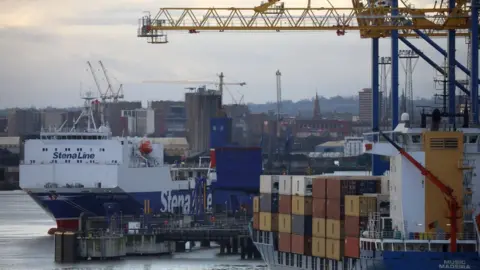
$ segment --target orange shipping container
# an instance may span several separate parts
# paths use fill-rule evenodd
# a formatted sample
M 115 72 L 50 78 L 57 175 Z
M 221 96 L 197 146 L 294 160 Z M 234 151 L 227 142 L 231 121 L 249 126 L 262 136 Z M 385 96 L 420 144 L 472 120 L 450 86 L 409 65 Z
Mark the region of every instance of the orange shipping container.
M 344 225 L 344 221 L 330 219 L 326 219 L 326 238 L 331 239 L 343 240 L 345 235 Z
M 326 199 L 324 198 L 313 198 L 312 212 L 312 216 L 316 218 L 325 218 L 326 210 Z
M 255 213 L 259 213 L 260 211 L 260 205 L 259 196 L 255 196 L 253 199 L 253 212 Z
M 257 230 L 260 230 L 260 219 L 259 215 L 261 214 L 258 213 L 254 213 L 253 216 L 253 228 Z
M 312 197 L 296 196 L 292 196 L 292 214 L 299 215 L 312 215 Z
M 321 258 L 325 258 L 326 254 L 326 249 L 325 247 L 326 243 L 326 239 L 324 238 L 313 237 L 312 240 L 312 256 L 318 257 Z
M 359 238 L 351 237 L 346 237 L 345 240 L 345 256 L 351 258 L 360 258 L 360 242 Z
M 312 182 L 312 197 L 317 198 L 326 198 L 326 178 L 322 177 L 317 177 L 319 178 L 314 178 Z
M 291 234 L 287 233 L 279 233 L 278 235 L 279 245 L 278 247 L 279 251 L 284 252 L 291 252 Z
M 349 196 L 345 196 L 345 215 L 366 217 L 372 212 L 376 212 L 377 205 L 376 204 L 376 198 L 371 196 L 365 196 L 347 195 Z
M 327 199 L 326 202 L 326 218 L 340 220 L 344 218 L 344 207 L 341 203 L 341 200 L 339 199 Z
M 368 217 L 347 216 L 345 216 L 345 236 L 354 237 L 360 237 L 361 232 L 366 230 L 367 229 L 368 221 Z
M 261 212 L 260 215 L 260 230 L 263 231 L 277 232 L 278 230 L 278 214 L 267 213 L 265 212 Z
M 326 238 L 326 219 L 322 218 L 313 218 L 312 231 L 312 236 L 319 238 Z
M 278 231 L 284 233 L 291 233 L 291 224 L 292 220 L 291 215 L 287 214 L 279 214 L 278 217 Z
M 326 239 L 326 258 L 339 261 L 342 259 L 344 251 L 344 240 L 343 240 Z
M 291 238 L 291 242 L 292 248 L 291 252 L 293 253 L 307 255 L 307 256 L 311 256 L 312 252 L 312 238 L 310 237 L 298 235 L 293 235 L 292 233 Z
M 292 196 L 290 195 L 279 195 L 279 213 L 284 214 L 291 214 L 292 210 Z

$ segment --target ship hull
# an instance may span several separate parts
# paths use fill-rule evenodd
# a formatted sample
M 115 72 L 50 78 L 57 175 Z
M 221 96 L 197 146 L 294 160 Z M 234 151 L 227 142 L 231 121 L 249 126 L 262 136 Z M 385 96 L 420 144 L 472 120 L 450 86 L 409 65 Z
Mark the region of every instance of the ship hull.
M 137 216 L 147 211 L 146 207 L 150 209 L 150 213 L 171 213 L 177 211 L 189 214 L 194 207 L 195 203 L 192 190 L 174 190 L 151 192 L 142 192 L 128 193 L 118 188 L 112 189 L 65 189 L 39 190 L 25 189 L 31 198 L 48 214 L 56 221 L 58 229 L 77 230 L 79 217 L 84 213 L 93 216 L 108 216 L 114 213 Z M 207 208 L 211 206 L 211 193 L 207 193 Z
M 340 261 L 285 252 L 279 252 L 275 247 L 274 241 L 275 233 L 259 231 L 250 229 L 253 242 L 270 270 L 282 270 L 305 269 L 320 270 L 327 269 L 342 270 L 346 269 L 351 270 L 415 270 L 462 269 L 480 269 L 480 261 L 478 253 L 472 252 L 459 252 L 455 253 L 445 252 L 376 252 L 367 257 L 363 255 L 357 259 L 344 257 Z

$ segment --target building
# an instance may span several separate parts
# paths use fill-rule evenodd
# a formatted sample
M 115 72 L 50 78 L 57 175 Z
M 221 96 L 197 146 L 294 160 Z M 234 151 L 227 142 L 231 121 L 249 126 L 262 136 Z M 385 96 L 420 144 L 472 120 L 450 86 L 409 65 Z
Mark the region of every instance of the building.
M 187 139 L 193 155 L 194 154 L 205 152 L 210 149 L 210 118 L 219 116 L 221 104 L 221 96 L 218 90 L 209 90 L 204 87 L 199 87 L 195 93 L 186 93 L 185 98 L 185 104 L 187 120 L 186 124 L 187 130 Z
M 125 101 L 120 101 L 115 103 L 105 103 L 104 117 L 110 128 L 113 136 L 120 136 L 125 133 L 124 121 L 122 117 L 122 110 L 130 110 L 141 109 L 142 105 L 140 101 L 135 101 L 131 102 Z
M 300 138 L 303 138 L 311 136 L 323 137 L 328 136 L 334 138 L 342 139 L 343 137 L 351 135 L 352 131 L 352 122 L 350 121 L 327 119 L 297 119 L 294 124 L 293 131 L 293 135 Z
M 40 132 L 41 124 L 41 113 L 36 109 L 20 109 L 11 109 L 8 114 L 8 133 L 7 131 L 8 136 L 19 136 L 38 133 Z
M 154 110 L 155 126 L 154 137 L 186 137 L 186 115 L 185 102 L 181 101 L 150 101 L 148 106 Z
M 363 142 L 363 137 L 345 137 L 344 150 L 344 155 L 345 157 L 356 156 L 362 155 L 364 151 Z
M 344 151 L 344 142 L 343 140 L 341 141 L 329 141 L 322 144 L 316 146 L 315 148 L 315 152 L 326 153 L 343 153 Z
M 64 120 L 63 121 L 63 116 L 62 116 L 65 111 L 65 110 L 49 108 L 48 109 L 42 110 L 41 113 L 41 127 L 46 129 L 54 127 L 55 128 L 59 128 L 62 124 Z
M 155 130 L 154 123 L 155 123 L 154 114 L 154 110 L 150 108 L 145 109 L 141 109 L 127 110 L 122 110 L 122 125 L 124 132 L 123 136 L 148 136 L 153 134 Z
M 373 112 L 372 110 L 373 106 L 372 101 L 372 93 L 373 93 L 371 88 L 364 88 L 359 93 L 359 121 L 361 122 L 368 123 L 372 123 L 373 116 Z M 379 96 L 379 104 L 377 105 L 379 109 L 379 114 L 383 111 L 382 100 L 382 94 L 380 91 Z

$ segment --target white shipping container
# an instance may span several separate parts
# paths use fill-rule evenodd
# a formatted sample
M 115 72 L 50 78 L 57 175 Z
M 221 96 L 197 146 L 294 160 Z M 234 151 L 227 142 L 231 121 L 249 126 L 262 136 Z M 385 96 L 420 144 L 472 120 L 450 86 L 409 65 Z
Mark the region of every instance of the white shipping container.
M 278 177 L 273 177 L 270 175 L 261 175 L 260 178 L 260 193 L 265 193 L 269 194 L 278 193 L 279 186 L 279 181 Z
M 278 178 L 280 178 L 279 183 L 279 194 L 284 195 L 292 195 L 292 176 L 288 175 L 282 175 Z
M 303 196 L 312 196 L 312 179 L 311 177 L 301 176 L 292 176 L 292 195 Z

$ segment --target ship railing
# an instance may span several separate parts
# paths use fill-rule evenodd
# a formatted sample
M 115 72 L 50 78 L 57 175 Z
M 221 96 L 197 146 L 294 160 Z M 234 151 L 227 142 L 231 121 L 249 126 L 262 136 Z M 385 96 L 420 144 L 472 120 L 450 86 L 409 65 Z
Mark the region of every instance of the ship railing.
M 425 233 L 411 232 L 407 235 L 406 235 L 399 231 L 384 231 L 380 232 L 372 231 L 365 231 L 361 233 L 361 237 L 366 239 L 391 240 L 395 240 L 407 242 L 410 241 L 416 241 L 420 240 L 427 241 L 433 241 L 438 240 L 442 241 L 450 239 L 450 233 L 435 232 L 433 233 Z M 457 240 L 477 240 L 477 235 L 474 233 L 457 233 Z
M 458 162 L 458 167 L 459 169 L 468 170 L 473 170 L 471 169 L 475 168 L 475 160 L 471 159 L 460 159 Z
M 56 162 L 52 161 L 54 160 L 47 161 L 27 160 L 29 161 L 21 160 L 19 162 L 20 165 L 44 165 L 63 164 L 67 164 L 71 165 L 75 164 L 80 165 L 117 165 L 117 166 L 122 164 L 121 162 L 109 161 L 97 161 L 89 162 L 75 163 L 69 162 L 71 163 L 65 162 L 68 160 L 55 160 Z

